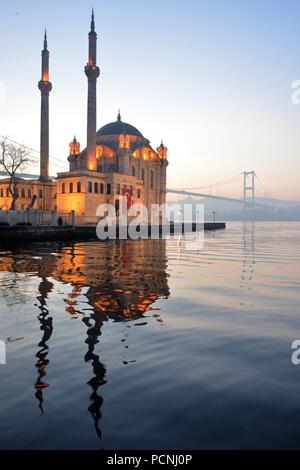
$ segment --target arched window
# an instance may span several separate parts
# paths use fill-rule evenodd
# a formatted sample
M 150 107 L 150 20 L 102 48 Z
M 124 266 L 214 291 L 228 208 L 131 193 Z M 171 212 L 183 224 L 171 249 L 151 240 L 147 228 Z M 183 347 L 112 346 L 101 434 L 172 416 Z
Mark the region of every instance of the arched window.
M 94 192 L 97 193 L 98 193 L 98 184 L 96 181 L 94 184 Z
M 91 193 L 92 193 L 92 183 L 90 180 L 88 183 L 88 192 Z
M 117 194 L 120 195 L 120 184 L 117 184 Z
M 77 183 L 77 192 L 80 193 L 81 191 L 81 183 L 79 180 Z
M 150 185 L 151 189 L 154 189 L 154 173 L 151 169 L 150 180 Z
M 39 198 L 43 198 L 43 192 L 40 188 L 39 193 Z
M 9 197 L 10 193 L 9 192 L 9 188 L 7 188 L 6 191 L 6 196 Z
M 111 195 L 111 183 L 107 183 L 107 189 L 106 193 L 109 195 Z
M 127 135 L 125 137 L 125 147 L 126 149 L 130 149 L 130 137 L 131 136 Z
M 145 178 L 145 171 L 143 168 L 141 171 L 141 178 L 144 182 Z
M 102 183 L 100 183 L 100 193 L 103 194 L 104 192 L 104 184 Z
M 3 198 L 3 189 L 1 189 L 0 192 L 0 197 Z
M 25 195 L 25 190 L 26 189 L 22 188 L 21 193 L 21 197 L 23 198 L 27 197 Z
M 62 183 L 62 192 L 64 195 L 65 191 L 65 183 Z
M 116 199 L 115 202 L 115 211 L 117 216 L 119 215 L 120 203 L 119 199 Z
M 28 198 L 31 198 L 32 196 L 31 189 L 28 189 Z
M 140 198 L 141 196 L 141 192 L 140 188 L 138 188 L 137 193 L 137 197 Z
M 132 176 L 136 176 L 136 170 L 134 166 L 132 168 Z
M 73 182 L 70 182 L 69 185 L 69 193 L 73 193 Z

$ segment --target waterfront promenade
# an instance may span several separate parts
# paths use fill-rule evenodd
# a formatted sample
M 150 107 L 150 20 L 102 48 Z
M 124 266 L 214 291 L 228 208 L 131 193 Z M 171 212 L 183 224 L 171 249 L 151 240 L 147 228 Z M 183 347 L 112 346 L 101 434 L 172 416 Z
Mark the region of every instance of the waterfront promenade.
M 0 243 L 11 243 L 27 241 L 67 240 L 89 240 L 97 239 L 96 229 L 96 225 L 81 225 L 45 226 L 41 225 L 39 226 L 22 225 L 18 226 L 0 226 Z M 188 230 L 196 231 L 196 223 L 190 224 L 172 224 L 168 227 L 170 234 L 179 233 L 183 233 Z M 209 231 L 226 229 L 226 224 L 222 222 L 215 223 L 210 222 L 208 223 L 204 223 L 204 230 Z M 161 237 L 165 226 L 160 225 L 159 228 L 159 233 Z M 119 236 L 120 229 L 118 225 L 116 229 L 117 239 Z M 151 227 L 149 224 L 148 229 L 148 235 L 151 236 Z

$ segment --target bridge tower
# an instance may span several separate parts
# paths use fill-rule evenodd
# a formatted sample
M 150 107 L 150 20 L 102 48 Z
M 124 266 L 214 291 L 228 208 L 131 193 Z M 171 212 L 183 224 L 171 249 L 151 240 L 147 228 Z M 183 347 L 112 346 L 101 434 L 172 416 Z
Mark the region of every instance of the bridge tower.
M 243 188 L 244 206 L 244 210 L 248 207 L 250 207 L 246 205 L 248 193 L 249 194 L 251 198 L 253 204 L 255 201 L 255 179 L 256 175 L 255 171 L 245 171 L 243 172 L 244 182 Z M 254 204 L 251 208 L 253 210 L 254 208 Z

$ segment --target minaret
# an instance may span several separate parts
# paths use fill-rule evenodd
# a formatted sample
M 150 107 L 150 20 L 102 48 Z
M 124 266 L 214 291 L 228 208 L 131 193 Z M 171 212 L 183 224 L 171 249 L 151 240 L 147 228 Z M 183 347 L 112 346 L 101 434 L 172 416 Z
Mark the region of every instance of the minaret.
M 38 86 L 41 92 L 41 118 L 40 141 L 40 181 L 50 181 L 49 174 L 49 93 L 52 89 L 52 85 L 49 81 L 49 52 L 47 48 L 47 38 L 46 31 L 45 29 L 44 42 L 44 47 L 42 51 L 42 62 L 41 79 L 38 84 Z
M 161 160 L 160 173 L 160 192 L 159 201 L 160 205 L 166 203 L 166 174 L 168 163 L 167 156 L 168 150 L 165 146 L 163 142 L 164 141 L 161 141 L 161 145 L 157 148 L 157 152 Z
M 96 159 L 96 101 L 96 87 L 97 79 L 100 75 L 100 71 L 96 64 L 97 36 L 95 31 L 94 10 L 92 10 L 91 25 L 91 29 L 89 35 L 89 49 L 88 62 L 85 68 L 85 73 L 88 79 L 88 94 L 87 117 L 87 166 L 88 170 L 97 170 Z

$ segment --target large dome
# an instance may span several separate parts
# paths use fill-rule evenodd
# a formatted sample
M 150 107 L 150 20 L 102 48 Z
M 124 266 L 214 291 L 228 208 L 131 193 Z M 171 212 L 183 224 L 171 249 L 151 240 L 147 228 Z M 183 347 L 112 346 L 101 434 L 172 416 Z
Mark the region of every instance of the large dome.
M 97 136 L 118 135 L 125 134 L 138 137 L 143 138 L 143 136 L 139 130 L 130 124 L 121 121 L 120 114 L 117 121 L 112 123 L 107 124 L 98 130 L 97 135 Z

